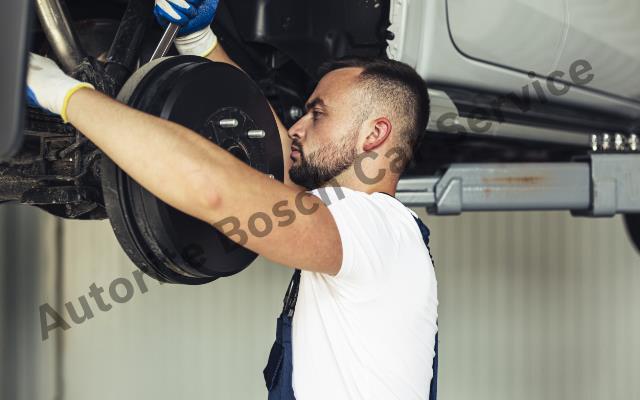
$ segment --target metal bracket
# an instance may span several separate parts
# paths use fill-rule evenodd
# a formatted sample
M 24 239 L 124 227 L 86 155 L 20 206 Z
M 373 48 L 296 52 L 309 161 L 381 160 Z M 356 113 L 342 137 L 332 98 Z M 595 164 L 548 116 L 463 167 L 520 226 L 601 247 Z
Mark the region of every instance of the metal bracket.
M 596 217 L 607 216 L 612 216 L 618 213 L 640 213 L 640 155 L 632 154 L 591 154 L 591 182 L 592 186 L 591 201 L 591 207 L 587 215 Z

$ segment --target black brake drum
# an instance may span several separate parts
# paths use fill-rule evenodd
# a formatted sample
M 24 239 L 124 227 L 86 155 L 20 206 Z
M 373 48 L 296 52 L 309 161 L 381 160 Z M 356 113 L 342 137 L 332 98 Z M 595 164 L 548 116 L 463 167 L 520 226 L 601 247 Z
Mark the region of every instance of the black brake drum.
M 192 56 L 181 56 L 152 61 L 136 72 L 124 86 L 118 98 L 122 102 L 140 110 L 180 124 L 191 129 L 227 150 L 252 167 L 279 180 L 283 179 L 283 165 L 281 144 L 276 124 L 266 99 L 258 87 L 246 74 L 232 66 Z M 240 272 L 256 258 L 256 254 L 236 244 L 210 225 L 189 216 L 167 205 L 139 185 L 104 155 L 101 174 L 105 204 L 114 232 L 125 252 L 142 271 L 161 281 L 185 284 L 201 284 Z M 255 133 L 249 138 L 248 131 Z M 254 134 L 261 131 L 265 134 Z

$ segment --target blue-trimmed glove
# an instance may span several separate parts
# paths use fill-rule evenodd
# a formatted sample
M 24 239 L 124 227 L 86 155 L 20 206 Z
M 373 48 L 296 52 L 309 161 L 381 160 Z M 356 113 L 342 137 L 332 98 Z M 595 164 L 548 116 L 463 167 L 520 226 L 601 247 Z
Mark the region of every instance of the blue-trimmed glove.
M 159 24 L 165 27 L 171 22 L 181 26 L 175 41 L 175 46 L 180 54 L 204 56 L 208 55 L 217 46 L 217 39 L 210 26 L 215 16 L 218 4 L 218 0 L 155 0 L 154 13 Z
M 28 74 L 27 77 L 27 103 L 31 106 L 45 109 L 52 113 L 60 115 L 65 123 L 68 122 L 66 112 L 69 99 L 73 93 L 82 88 L 89 88 L 94 89 L 93 85 L 79 81 L 68 76 L 62 71 L 54 61 L 36 54 L 30 53 Z

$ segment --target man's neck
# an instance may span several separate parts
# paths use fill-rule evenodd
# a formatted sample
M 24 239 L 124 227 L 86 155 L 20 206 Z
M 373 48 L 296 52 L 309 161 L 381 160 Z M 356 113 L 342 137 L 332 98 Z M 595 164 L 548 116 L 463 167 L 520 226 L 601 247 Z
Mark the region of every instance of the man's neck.
M 396 194 L 398 179 L 390 179 L 386 177 L 376 182 L 369 183 L 364 180 L 366 179 L 359 179 L 351 174 L 341 174 L 341 175 L 327 182 L 320 187 L 334 187 L 336 186 L 348 188 L 353 190 L 368 193 L 380 192 L 388 194 L 395 197 L 395 192 Z

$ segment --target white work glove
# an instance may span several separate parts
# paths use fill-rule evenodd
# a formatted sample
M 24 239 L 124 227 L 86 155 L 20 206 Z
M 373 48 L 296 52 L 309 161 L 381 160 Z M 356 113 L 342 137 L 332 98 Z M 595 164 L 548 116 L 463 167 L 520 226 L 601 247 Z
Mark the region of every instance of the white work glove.
M 61 116 L 64 122 L 68 122 L 66 112 L 69 99 L 73 93 L 82 88 L 96 89 L 91 84 L 79 81 L 68 76 L 62 71 L 54 61 L 36 54 L 30 53 L 28 74 L 27 77 L 27 101 L 30 106 L 42 108 Z
M 174 43 L 179 53 L 185 55 L 193 55 L 205 57 L 213 51 L 217 44 L 217 38 L 211 29 L 210 26 L 215 16 L 218 4 L 218 0 L 155 0 L 154 13 L 158 22 L 165 28 L 169 22 L 181 25 Z

